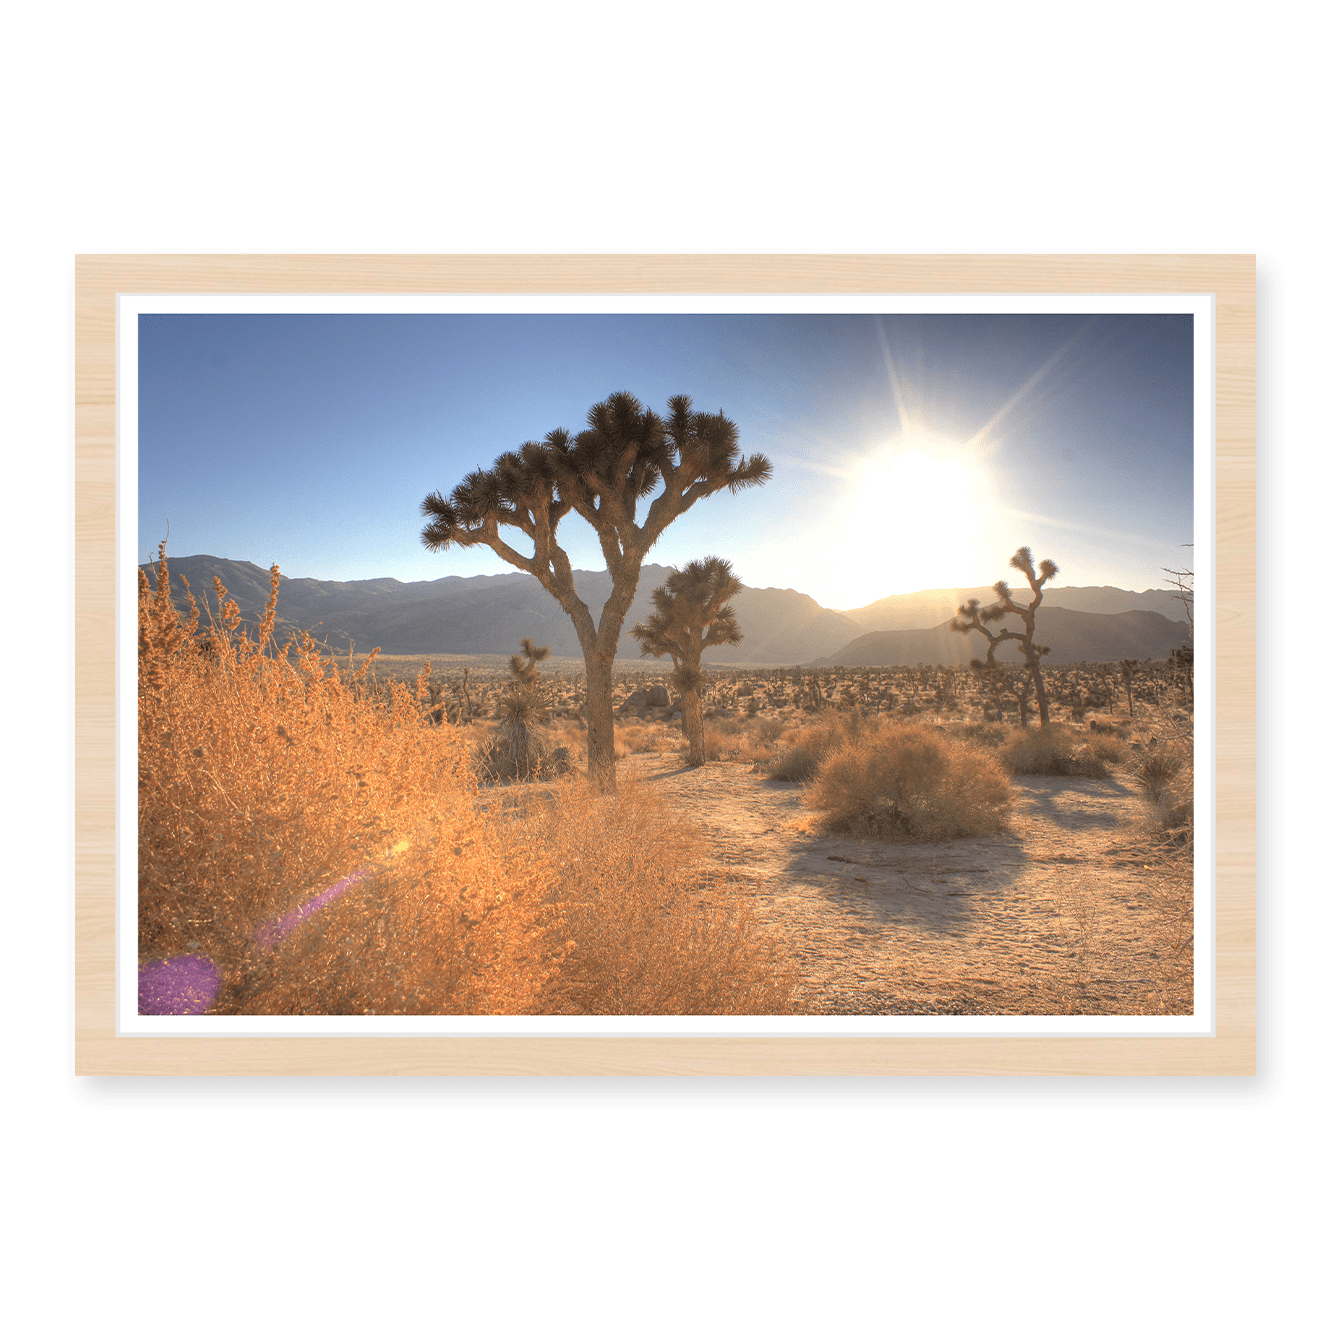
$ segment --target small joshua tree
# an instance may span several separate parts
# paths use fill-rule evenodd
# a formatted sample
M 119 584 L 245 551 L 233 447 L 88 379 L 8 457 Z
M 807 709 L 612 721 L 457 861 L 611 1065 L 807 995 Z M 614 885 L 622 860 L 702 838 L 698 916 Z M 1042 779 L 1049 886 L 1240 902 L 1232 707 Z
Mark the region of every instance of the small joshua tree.
M 1022 727 L 1028 725 L 1030 695 L 1033 689 L 1033 680 L 1028 671 L 1020 670 L 1018 679 L 1016 670 L 1001 663 L 975 660 L 970 663 L 984 687 L 987 695 L 987 703 L 991 704 L 1001 720 L 1003 712 L 1003 698 L 1010 698 L 1015 702 Z
M 453 690 L 457 700 L 457 711 L 459 724 L 470 724 L 474 715 L 474 709 L 469 690 L 469 683 L 470 667 L 463 669 L 463 676 L 461 682 L 453 685 Z
M 1011 559 L 1010 566 L 1024 574 L 1032 592 L 1032 601 L 1025 607 L 1013 601 L 1008 583 L 1001 581 L 994 584 L 995 604 L 981 608 L 978 599 L 972 599 L 959 608 L 950 628 L 957 632 L 979 631 L 988 641 L 987 658 L 975 666 L 982 671 L 999 668 L 994 653 L 1001 642 L 1009 640 L 1017 642 L 1035 691 L 1039 712 L 1041 729 L 1050 726 L 1048 702 L 1039 662 L 1050 650 L 1034 643 L 1035 614 L 1042 600 L 1044 585 L 1057 575 L 1058 569 L 1051 560 L 1040 561 L 1036 578 L 1030 547 L 1021 547 Z M 1024 631 L 1018 633 L 1005 628 L 995 634 L 986 625 L 1002 621 L 1009 614 L 1017 615 L 1024 622 Z M 1026 715 L 1022 706 L 1022 723 Z
M 510 668 L 513 678 L 507 691 L 501 698 L 498 707 L 500 718 L 500 745 L 505 750 L 503 768 L 519 779 L 527 779 L 539 768 L 543 748 L 533 726 L 548 716 L 548 703 L 540 683 L 536 665 L 550 654 L 547 646 L 536 647 L 530 638 L 523 638 L 520 653 L 510 656 Z
M 1124 659 L 1119 662 L 1119 666 L 1124 683 L 1129 705 L 1129 715 L 1134 719 L 1134 705 L 1132 681 L 1137 668 L 1137 662 L 1133 659 Z
M 687 395 L 671 397 L 666 418 L 644 408 L 633 395 L 620 391 L 589 410 L 587 429 L 574 436 L 562 428 L 499 457 L 491 469 L 470 473 L 447 497 L 436 491 L 424 499 L 422 540 L 429 550 L 484 544 L 514 567 L 531 574 L 556 599 L 573 622 L 586 664 L 586 713 L 589 774 L 604 791 L 614 790 L 612 668 L 623 623 L 636 591 L 643 559 L 668 525 L 699 501 L 724 489 L 734 492 L 764 483 L 771 473 L 771 462 L 760 454 L 740 456 L 737 426 L 722 413 L 695 412 Z M 556 538 L 559 521 L 574 512 L 596 531 L 613 587 L 597 622 L 575 587 L 569 557 Z M 507 544 L 503 528 L 530 542 L 530 556 Z
M 689 562 L 683 569 L 671 571 L 664 585 L 653 591 L 654 611 L 645 623 L 639 623 L 629 632 L 641 645 L 641 655 L 670 655 L 675 665 L 672 681 L 683 699 L 683 728 L 689 742 L 689 765 L 697 767 L 705 764 L 705 741 L 700 695 L 706 678 L 701 669 L 701 653 L 710 646 L 738 643 L 742 638 L 730 599 L 744 589 L 728 561 L 715 557 Z

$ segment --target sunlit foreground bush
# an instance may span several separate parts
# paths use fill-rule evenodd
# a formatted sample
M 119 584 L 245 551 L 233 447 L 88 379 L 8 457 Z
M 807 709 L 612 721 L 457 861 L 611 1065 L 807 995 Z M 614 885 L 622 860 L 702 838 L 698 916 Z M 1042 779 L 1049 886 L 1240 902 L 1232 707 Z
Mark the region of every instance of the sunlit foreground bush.
M 769 1010 L 783 998 L 775 957 L 743 904 L 722 889 L 693 886 L 687 837 L 648 800 L 597 798 L 580 778 L 566 777 L 546 805 L 527 792 L 533 810 L 519 822 L 477 787 L 467 729 L 428 724 L 417 696 L 400 684 L 372 692 L 358 676 L 340 679 L 308 638 L 290 650 L 273 650 L 277 582 L 255 639 L 240 631 L 238 610 L 218 583 L 219 619 L 206 634 L 181 621 L 168 600 L 169 573 L 163 559 L 156 591 L 141 578 L 139 726 L 139 963 L 180 955 L 207 956 L 222 972 L 215 1012 L 253 1014 L 652 1012 Z M 302 920 L 298 914 L 350 878 L 355 881 Z
M 163 563 L 156 595 L 141 583 L 139 731 L 139 960 L 192 952 L 209 956 L 223 973 L 216 1011 L 361 1013 L 366 1011 L 503 1012 L 529 1009 L 539 998 L 553 965 L 540 923 L 551 874 L 547 859 L 531 847 L 510 845 L 476 807 L 467 746 L 454 730 L 429 728 L 409 691 L 397 684 L 385 704 L 333 674 L 308 638 L 293 651 L 273 652 L 270 638 L 277 588 L 254 641 L 239 630 L 239 613 L 218 584 L 221 620 L 206 637 L 182 629 L 163 592 L 168 573 Z M 363 867 L 366 876 L 274 945 L 262 946 L 262 929 Z
M 564 963 L 550 990 L 549 1010 L 568 1013 L 661 1014 L 777 1013 L 792 1010 L 792 982 L 778 946 L 738 887 L 725 881 L 700 879 L 697 867 L 702 847 L 696 832 L 675 815 L 651 786 L 621 771 L 615 799 L 594 797 L 583 779 L 563 779 L 543 798 L 532 798 L 517 834 L 550 852 L 557 876 L 548 927 L 566 948 Z
M 825 828 L 874 835 L 888 840 L 928 842 L 994 834 L 1005 828 L 1011 795 L 1009 777 L 992 752 L 963 740 L 949 738 L 932 724 L 887 724 L 846 740 L 825 757 L 804 796 L 809 806 L 822 813 Z

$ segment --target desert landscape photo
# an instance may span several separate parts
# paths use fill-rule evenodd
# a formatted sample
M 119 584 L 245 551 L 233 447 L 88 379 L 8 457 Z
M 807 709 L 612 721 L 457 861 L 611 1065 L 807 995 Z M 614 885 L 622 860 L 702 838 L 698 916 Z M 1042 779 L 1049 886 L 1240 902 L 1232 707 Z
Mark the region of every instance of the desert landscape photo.
M 1188 313 L 883 312 L 834 313 L 155 313 L 138 315 L 137 1004 L 140 1016 L 883 1017 L 1180 1017 L 1196 1011 L 1194 750 L 1198 679 L 1194 533 L 1194 330 Z

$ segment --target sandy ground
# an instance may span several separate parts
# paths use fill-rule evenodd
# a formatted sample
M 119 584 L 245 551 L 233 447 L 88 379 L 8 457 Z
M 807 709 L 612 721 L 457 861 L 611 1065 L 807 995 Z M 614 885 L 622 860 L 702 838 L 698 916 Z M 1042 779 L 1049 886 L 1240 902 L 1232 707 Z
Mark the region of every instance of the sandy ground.
M 1153 1014 L 1192 1010 L 1191 864 L 1148 848 L 1134 824 L 1139 798 L 1121 781 L 1041 777 L 1015 778 L 1012 829 L 1005 836 L 921 846 L 819 835 L 796 786 L 770 780 L 744 764 L 715 762 L 694 771 L 676 755 L 626 758 L 620 769 L 652 784 L 704 828 L 708 859 L 702 872 L 740 883 L 800 970 L 808 1012 L 848 1014 Z

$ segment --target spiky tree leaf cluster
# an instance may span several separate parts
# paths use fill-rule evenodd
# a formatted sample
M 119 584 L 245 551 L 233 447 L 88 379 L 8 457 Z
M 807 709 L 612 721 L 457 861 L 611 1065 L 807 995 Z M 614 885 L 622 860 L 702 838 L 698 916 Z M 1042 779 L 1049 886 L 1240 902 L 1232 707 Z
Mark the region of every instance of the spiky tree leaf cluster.
M 645 408 L 632 394 L 620 391 L 589 409 L 586 429 L 575 435 L 562 428 L 499 457 L 489 469 L 472 471 L 446 496 L 436 490 L 422 502 L 422 541 L 431 551 L 485 544 L 509 564 L 536 577 L 572 619 L 587 666 L 588 772 L 604 790 L 614 787 L 611 670 L 624 620 L 636 590 L 642 561 L 668 525 L 700 500 L 724 489 L 734 492 L 764 483 L 771 473 L 770 460 L 758 453 L 745 458 L 739 451 L 737 425 L 722 413 L 695 412 L 687 395 L 671 397 L 665 417 Z M 573 513 L 595 529 L 613 586 L 597 623 L 575 588 L 570 560 L 558 541 L 558 524 Z M 509 545 L 506 535 L 515 530 L 531 541 L 530 556 Z
M 549 656 L 551 649 L 547 646 L 535 646 L 531 638 L 522 638 L 520 653 L 510 655 L 510 670 L 517 685 L 532 687 L 536 686 L 539 677 L 537 665 Z
M 1047 696 L 1039 662 L 1051 649 L 1034 643 L 1035 614 L 1043 598 L 1043 587 L 1059 573 L 1056 564 L 1047 559 L 1041 561 L 1036 572 L 1030 547 L 1021 547 L 1010 560 L 1010 566 L 1024 575 L 1032 593 L 1029 605 L 1021 605 L 1013 599 L 1009 584 L 1003 579 L 994 584 L 995 603 L 983 608 L 975 597 L 960 607 L 950 626 L 953 631 L 965 633 L 977 631 L 988 640 L 986 660 L 974 663 L 976 668 L 985 671 L 1000 668 L 995 656 L 997 648 L 1002 641 L 1016 641 L 1033 684 L 1039 710 L 1041 728 L 1047 728 L 1050 722 Z M 1020 617 L 1024 630 L 1016 633 L 1005 627 L 995 633 L 988 626 L 1002 621 L 1008 614 Z
M 654 613 L 629 631 L 641 645 L 641 654 L 655 656 L 670 655 L 675 664 L 672 681 L 682 696 L 684 726 L 689 742 L 689 765 L 698 766 L 705 764 L 705 742 L 700 695 L 706 680 L 701 667 L 702 651 L 713 646 L 737 643 L 743 639 L 730 600 L 744 589 L 728 561 L 712 556 L 672 571 L 664 584 L 653 592 Z

